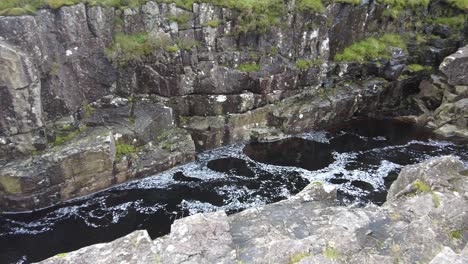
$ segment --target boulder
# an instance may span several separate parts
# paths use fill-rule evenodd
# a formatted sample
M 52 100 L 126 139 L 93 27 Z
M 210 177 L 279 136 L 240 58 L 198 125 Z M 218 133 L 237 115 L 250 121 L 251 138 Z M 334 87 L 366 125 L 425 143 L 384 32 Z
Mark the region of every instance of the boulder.
M 453 85 L 468 85 L 468 46 L 466 46 L 461 48 L 455 53 L 445 58 L 441 65 L 440 65 L 439 69 L 447 78 L 448 84 Z
M 462 176 L 458 173 L 463 170 L 464 166 L 463 162 L 452 156 L 446 156 L 439 158 L 430 160 L 420 164 L 410 165 L 403 168 L 398 177 L 393 183 L 390 188 L 387 195 L 387 200 L 392 200 L 402 195 L 407 194 L 413 191 L 418 191 L 418 183 L 426 185 L 431 189 L 438 189 L 450 185 L 450 182 Z
M 113 165 L 115 157 L 115 146 L 112 134 L 109 130 L 101 129 L 92 131 L 86 131 L 62 145 L 58 146 L 43 153 L 39 153 L 29 158 L 14 160 L 0 168 L 0 193 L 1 209 L 7 211 L 17 211 L 30 210 L 49 206 L 55 203 L 91 193 L 109 187 L 114 183 L 113 174 Z
M 460 255 L 455 253 L 452 249 L 448 247 L 444 247 L 441 252 L 434 257 L 429 264 L 443 264 L 447 263 L 458 264 L 467 263 L 468 261 L 468 255 Z
M 170 264 L 175 263 L 232 263 L 236 263 L 236 253 L 231 233 L 227 215 L 223 211 L 207 214 L 196 214 L 190 217 L 177 220 L 171 225 L 171 233 L 167 236 L 155 240 L 155 244 L 159 255 L 161 263 L 166 263 Z
M 420 107 L 423 112 L 429 111 L 433 111 L 437 108 L 439 107 L 442 102 L 443 96 L 443 90 L 438 87 L 430 82 L 431 81 L 424 80 L 419 84 L 419 88 L 420 92 L 416 97 L 417 99 L 421 100 L 422 105 Z
M 69 263 L 86 264 L 103 263 L 101 264 L 126 263 L 130 264 L 145 263 L 161 263 L 160 258 L 156 252 L 156 248 L 146 230 L 140 230 L 131 233 L 128 235 L 110 242 L 89 246 L 73 252 L 59 254 L 40 263 L 49 264 L 64 264 Z

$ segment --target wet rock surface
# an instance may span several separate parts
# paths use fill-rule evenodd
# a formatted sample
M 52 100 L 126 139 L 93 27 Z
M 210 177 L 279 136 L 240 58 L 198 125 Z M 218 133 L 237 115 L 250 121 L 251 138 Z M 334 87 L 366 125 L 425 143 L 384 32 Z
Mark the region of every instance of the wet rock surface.
M 401 181 L 400 185 L 404 189 L 412 188 L 413 182 L 407 177 L 414 177 L 414 172 L 423 181 L 432 183 L 425 191 L 416 191 L 412 194 L 393 197 L 384 206 L 360 208 L 333 206 L 331 201 L 335 200 L 336 190 L 320 183 L 313 183 L 302 192 L 284 201 L 256 208 L 247 209 L 240 213 L 228 216 L 222 212 L 198 214 L 175 221 L 171 228 L 171 233 L 155 240 L 149 246 L 144 231 L 137 231 L 125 237 L 110 243 L 87 247 L 74 252 L 50 258 L 42 263 L 63 263 L 70 261 L 86 260 L 95 255 L 94 262 L 103 254 L 114 249 L 120 252 L 127 247 L 122 247 L 122 242 L 138 236 L 142 242 L 132 245 L 127 253 L 144 257 L 151 251 L 154 261 L 164 263 L 195 263 L 206 262 L 237 263 L 241 262 L 250 263 L 349 263 L 392 263 L 396 262 L 411 263 L 417 262 L 440 263 L 465 263 L 468 259 L 466 247 L 467 198 L 463 189 L 459 189 L 459 184 L 468 184 L 467 178 L 458 172 L 465 165 L 452 155 L 429 160 L 420 164 L 405 167 L 399 179 L 410 183 L 406 187 Z M 433 167 L 449 169 L 443 176 L 447 181 L 443 183 L 439 179 L 441 171 Z M 104 258 L 102 263 L 110 263 L 108 258 Z M 119 260 L 117 256 L 110 259 Z M 140 263 L 135 261 L 129 263 Z

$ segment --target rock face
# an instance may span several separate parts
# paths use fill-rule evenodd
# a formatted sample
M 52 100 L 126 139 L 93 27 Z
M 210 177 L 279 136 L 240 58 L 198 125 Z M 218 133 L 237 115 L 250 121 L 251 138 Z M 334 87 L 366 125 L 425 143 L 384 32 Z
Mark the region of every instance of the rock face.
M 61 147 L 56 151 L 10 163 L 0 168 L 0 200 L 6 210 L 11 209 L 22 210 L 47 206 L 51 204 L 78 196 L 88 194 L 98 189 L 106 188 L 113 183 L 113 164 L 115 157 L 115 144 L 113 136 L 109 131 L 101 130 L 80 136 L 68 145 Z
M 40 131 L 43 126 L 40 76 L 38 71 L 31 60 L 27 55 L 7 44 L 0 41 L 0 72 L 2 73 L 0 77 L 0 95 L 2 99 L 2 103 L 0 107 L 0 139 L 5 142 L 0 143 L 5 146 L 7 137 L 13 147 L 0 147 L 0 157 L 8 154 L 15 155 L 15 152 L 28 153 L 36 147 L 39 149 L 44 149 L 46 143 L 44 131 Z
M 272 26 L 263 32 L 253 30 L 240 33 L 235 30 L 242 24 L 239 11 L 207 3 L 194 3 L 191 7 L 183 9 L 174 4 L 145 1 L 140 6 L 123 9 L 82 4 L 38 10 L 36 14 L 12 17 L 0 16 L 0 177 L 6 176 L 9 180 L 0 181 L 0 200 L 10 201 L 0 204 L 0 209 L 9 211 L 33 209 L 104 188 L 137 177 L 147 176 L 181 163 L 194 159 L 195 152 L 258 137 L 258 131 L 267 134 L 297 133 L 320 128 L 348 119 L 354 115 L 394 115 L 400 112 L 410 112 L 407 97 L 417 91 L 417 85 L 425 74 L 409 71 L 405 65 L 412 63 L 437 64 L 457 48 L 464 29 L 422 22 L 429 16 L 453 16 L 461 12 L 438 1 L 431 1 L 430 6 L 402 12 L 400 17 L 395 19 L 385 15 L 387 7 L 375 1 L 365 1 L 361 4 L 329 3 L 323 13 L 296 10 L 295 1 L 286 1 L 284 15 L 279 26 Z M 390 46 L 391 57 L 366 63 L 334 62 L 334 56 L 355 42 L 384 31 L 390 33 L 412 31 L 407 50 Z M 67 159 L 70 167 L 82 167 L 87 150 L 74 140 L 85 138 L 80 131 L 86 126 L 89 134 L 102 132 L 114 139 L 115 151 L 105 151 L 104 169 L 92 177 L 85 171 L 76 170 L 73 176 L 76 186 L 66 186 L 49 178 L 67 178 L 60 170 L 51 169 Z M 443 129 L 450 130 L 451 126 L 466 126 L 465 101 L 456 99 L 439 111 L 451 120 Z M 463 52 L 445 63 L 441 69 L 454 84 L 466 79 L 458 65 L 464 65 Z M 119 36 L 125 36 L 134 42 L 146 42 L 151 48 L 138 57 L 139 49 L 113 56 Z M 422 95 L 421 103 L 430 102 L 429 111 L 439 106 L 440 93 Z M 417 40 L 417 34 L 440 36 L 422 45 Z M 15 188 L 28 182 L 42 183 L 33 188 Z M 462 98 L 466 91 L 456 86 L 453 94 Z M 82 150 L 82 154 L 63 151 L 62 148 Z M 43 193 L 38 202 L 30 199 L 38 193 Z M 454 97 L 444 92 L 444 99 Z M 30 168 L 28 173 L 20 168 Z M 95 142 L 97 148 L 103 142 Z
M 41 263 L 110 263 L 121 260 L 121 255 L 126 256 L 127 263 L 306 263 L 414 263 L 418 262 L 437 263 L 467 263 L 468 253 L 466 224 L 468 219 L 468 197 L 465 192 L 468 182 L 468 178 L 459 173 L 464 169 L 463 163 L 451 156 L 433 159 L 416 165 L 405 167 L 388 195 L 388 202 L 381 207 L 372 206 L 364 208 L 343 207 L 335 206 L 336 190 L 330 186 L 325 186 L 318 182 L 313 183 L 297 195 L 287 200 L 257 208 L 252 208 L 227 217 L 224 212 L 198 214 L 177 220 L 172 225 L 170 234 L 150 242 L 148 237 L 144 231 L 137 231 L 110 243 L 94 245 L 70 253 L 57 255 Z M 131 246 L 126 244 L 131 240 L 135 240 Z M 109 252 L 118 252 L 110 256 Z
M 468 85 L 468 46 L 466 46 L 461 48 L 455 53 L 445 58 L 440 66 L 440 70 L 447 78 L 447 83 L 453 86 L 462 85 Z
M 468 69 L 468 45 L 461 48 L 455 53 L 445 58 L 440 67 L 441 75 L 433 75 L 430 80 L 422 82 L 420 86 L 421 90 L 416 100 L 424 114 L 418 118 L 418 121 L 434 129 L 436 133 L 446 137 L 460 137 L 464 138 L 468 137 L 468 79 L 467 75 Z

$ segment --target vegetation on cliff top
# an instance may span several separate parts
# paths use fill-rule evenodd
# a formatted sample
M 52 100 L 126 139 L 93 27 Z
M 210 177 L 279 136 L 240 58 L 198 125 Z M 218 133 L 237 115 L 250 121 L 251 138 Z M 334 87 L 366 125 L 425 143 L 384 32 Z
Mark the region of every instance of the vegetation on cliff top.
M 286 8 L 286 4 L 281 0 L 155 0 L 159 3 L 174 3 L 180 8 L 192 11 L 193 3 L 210 3 L 219 6 L 241 11 L 239 18 L 248 22 L 243 26 L 248 28 L 254 18 L 258 19 L 260 25 L 275 23 L 285 14 Z M 15 16 L 35 13 L 37 9 L 44 8 L 51 8 L 55 9 L 80 3 L 84 3 L 93 6 L 97 5 L 118 8 L 137 7 L 149 1 L 150 0 L 2 0 L 0 3 L 0 15 L 10 15 Z M 357 5 L 361 3 L 361 0 L 296 0 L 296 10 L 300 11 L 319 12 L 323 12 L 325 9 L 324 5 L 330 3 L 345 3 Z M 414 8 L 420 6 L 428 6 L 431 0 L 378 0 L 378 2 L 391 6 L 389 10 L 390 15 L 395 16 L 404 9 L 409 8 Z M 462 10 L 468 10 L 468 0 L 446 0 L 453 7 Z

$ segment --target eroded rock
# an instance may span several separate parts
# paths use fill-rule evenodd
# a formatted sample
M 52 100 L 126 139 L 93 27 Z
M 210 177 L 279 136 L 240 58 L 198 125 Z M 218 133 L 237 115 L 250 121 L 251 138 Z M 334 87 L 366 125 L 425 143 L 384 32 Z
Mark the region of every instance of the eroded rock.
M 1 167 L 0 172 L 0 199 L 2 203 L 2 209 L 8 211 L 37 209 L 55 203 L 103 189 L 113 184 L 113 165 L 116 151 L 113 137 L 109 130 L 102 129 L 93 131 L 86 131 L 66 144 L 58 146 L 51 151 L 44 153 L 40 153 L 32 157 L 13 161 Z

